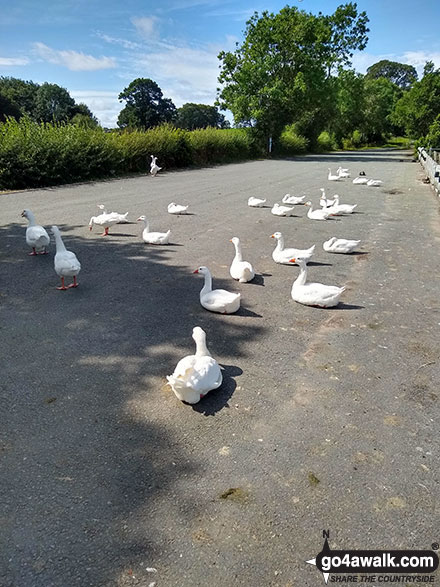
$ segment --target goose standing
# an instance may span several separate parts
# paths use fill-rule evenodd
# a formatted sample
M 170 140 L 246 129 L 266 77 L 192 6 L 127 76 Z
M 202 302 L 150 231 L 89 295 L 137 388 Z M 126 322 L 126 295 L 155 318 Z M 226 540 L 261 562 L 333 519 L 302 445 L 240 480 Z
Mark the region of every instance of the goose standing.
M 103 212 L 101 213 L 109 216 L 109 217 L 117 219 L 118 224 L 119 223 L 123 223 L 128 222 L 128 211 L 124 214 L 117 213 L 115 212 L 107 213 L 105 205 L 101 204 L 97 204 L 98 208 Z
M 57 287 L 58 290 L 64 290 L 77 287 L 78 283 L 76 278 L 81 269 L 81 265 L 76 256 L 73 252 L 67 250 L 64 244 L 59 230 L 57 226 L 52 226 L 52 232 L 55 238 L 56 244 L 56 253 L 54 259 L 54 267 L 56 272 L 61 278 L 61 287 Z M 73 277 L 73 283 L 66 287 L 64 281 L 65 277 Z
M 263 207 L 267 200 L 265 199 L 261 199 L 251 196 L 248 200 L 248 206 L 253 207 Z
M 323 243 L 323 249 L 328 252 L 335 253 L 345 254 L 350 253 L 359 245 L 361 241 L 357 240 L 340 239 L 333 237 Z
M 227 314 L 235 313 L 240 308 L 240 293 L 234 293 L 221 289 L 212 290 L 212 277 L 208 268 L 204 266 L 201 266 L 192 273 L 204 275 L 204 285 L 200 293 L 200 304 L 206 309 L 212 312 Z
M 180 205 L 173 202 L 167 206 L 168 213 L 178 215 L 182 214 L 186 214 L 189 206 Z
M 337 172 L 340 178 L 349 178 L 350 176 L 349 170 L 347 169 L 345 169 L 340 166 L 337 170 Z
M 330 286 L 318 283 L 306 283 L 307 275 L 307 266 L 305 260 L 300 258 L 293 258 L 290 262 L 297 263 L 300 267 L 300 271 L 299 275 L 292 285 L 291 296 L 293 300 L 304 305 L 323 307 L 331 307 L 335 306 L 339 303 L 339 299 L 346 287 Z
M 289 216 L 293 213 L 294 208 L 286 206 L 283 206 L 278 203 L 275 203 L 271 209 L 271 213 L 278 216 Z
M 272 255 L 273 260 L 277 263 L 289 265 L 293 264 L 290 262 L 293 257 L 299 257 L 303 258 L 307 263 L 313 255 L 315 248 L 316 244 L 306 250 L 302 250 L 293 248 L 284 249 L 284 238 L 281 232 L 276 232 L 270 237 L 276 239 L 277 243 Z
M 117 218 L 111 214 L 106 214 L 102 213 L 97 216 L 92 216 L 89 222 L 89 230 L 92 231 L 93 226 L 95 224 L 104 228 L 104 233 L 101 234 L 101 236 L 108 236 L 108 232 L 110 227 L 119 222 L 118 218 Z
M 141 215 L 137 220 L 138 221 L 144 222 L 144 228 L 142 233 L 142 237 L 145 242 L 149 244 L 153 244 L 164 245 L 169 243 L 169 240 L 171 232 L 169 229 L 166 233 L 156 232 L 149 232 L 149 223 L 145 215 Z
M 28 220 L 29 224 L 26 230 L 26 243 L 32 248 L 32 252 L 28 253 L 30 256 L 34 256 L 38 254 L 47 254 L 46 248 L 50 242 L 50 238 L 43 226 L 37 225 L 34 214 L 30 210 L 26 209 L 20 215 Z
M 303 196 L 293 196 L 289 194 L 286 194 L 282 199 L 282 203 L 290 205 L 297 205 L 302 204 L 304 203 L 305 195 Z
M 352 205 L 346 204 L 339 204 L 339 195 L 335 194 L 334 197 L 334 203 L 331 207 L 327 209 L 331 214 L 335 216 L 342 215 L 352 214 L 354 210 L 357 206 L 357 204 Z
M 337 174 L 337 175 L 332 174 L 330 168 L 328 168 L 329 173 L 328 174 L 328 180 L 331 181 L 338 181 L 342 178 Z
M 327 220 L 331 215 L 330 208 L 323 208 L 314 210 L 311 201 L 307 201 L 305 205 L 310 207 L 310 208 L 307 213 L 307 217 L 313 220 Z
M 163 168 L 161 167 L 159 167 L 156 162 L 157 162 L 157 157 L 151 155 L 151 159 L 152 159 L 150 166 L 150 174 L 154 177 L 156 176 L 158 172 Z
M 327 208 L 333 205 L 334 204 L 334 200 L 331 200 L 327 199 L 324 188 L 320 188 L 321 193 L 322 191 L 321 197 L 319 203 L 322 208 Z
M 243 261 L 241 245 L 239 237 L 234 237 L 229 241 L 232 242 L 235 248 L 235 254 L 234 258 L 230 267 L 230 274 L 233 279 L 237 280 L 242 283 L 248 282 L 255 278 L 255 272 L 251 264 L 247 261 Z
M 192 337 L 196 344 L 196 354 L 186 356 L 178 362 L 172 375 L 167 376 L 168 383 L 179 400 L 191 404 L 197 403 L 210 391 L 218 388 L 222 382 L 222 376 L 221 369 L 219 365 L 209 352 L 206 345 L 206 334 L 204 330 L 198 326 L 193 329 Z

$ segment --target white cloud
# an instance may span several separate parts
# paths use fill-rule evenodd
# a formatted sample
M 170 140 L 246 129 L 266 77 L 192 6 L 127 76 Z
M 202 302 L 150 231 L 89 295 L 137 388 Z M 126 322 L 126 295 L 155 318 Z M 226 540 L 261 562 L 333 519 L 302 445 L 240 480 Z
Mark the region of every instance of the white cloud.
M 116 68 L 116 62 L 114 58 L 110 57 L 102 57 L 98 58 L 71 50 L 55 50 L 40 42 L 35 42 L 33 46 L 36 53 L 42 59 L 51 63 L 64 66 L 73 71 L 94 71 L 102 69 Z
M 402 59 L 404 63 L 414 66 L 417 70 L 420 78 L 423 73 L 423 70 L 426 62 L 431 60 L 434 64 L 435 68 L 440 68 L 440 52 L 414 51 L 408 51 L 403 54 Z
M 363 52 L 355 53 L 352 60 L 354 68 L 360 73 L 366 74 L 368 67 L 382 60 L 388 60 L 400 63 L 414 66 L 416 69 L 420 80 L 423 75 L 423 71 L 426 61 L 433 61 L 435 68 L 440 68 L 440 52 L 414 51 L 407 51 L 400 55 L 392 54 L 383 54 L 375 55 Z
M 140 44 L 122 38 L 118 38 L 112 37 L 103 33 L 99 31 L 96 31 L 96 36 L 108 43 L 112 44 L 119 45 L 126 49 L 132 49 L 132 50 L 141 48 Z
M 29 59 L 25 58 L 8 58 L 0 57 L 0 66 L 8 67 L 11 66 L 21 66 L 26 65 L 29 63 Z
M 131 22 L 135 27 L 140 36 L 148 40 L 149 39 L 156 38 L 158 35 L 157 24 L 159 21 L 158 17 L 135 17 L 131 18 Z

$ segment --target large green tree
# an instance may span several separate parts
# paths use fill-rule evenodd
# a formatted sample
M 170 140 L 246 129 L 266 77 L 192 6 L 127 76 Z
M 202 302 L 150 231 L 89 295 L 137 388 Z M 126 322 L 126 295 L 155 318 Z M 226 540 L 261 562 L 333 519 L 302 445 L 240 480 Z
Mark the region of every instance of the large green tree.
M 127 127 L 147 129 L 158 125 L 165 122 L 170 122 L 174 120 L 176 115 L 176 108 L 171 99 L 164 98 L 162 91 L 156 82 L 148 78 L 137 78 L 130 83 L 118 96 L 119 101 L 125 101 L 126 105 L 121 111 L 118 118 L 118 126 L 123 128 Z
M 187 103 L 177 110 L 177 117 L 175 122 L 177 127 L 189 130 L 211 127 L 222 128 L 226 128 L 229 126 L 229 122 L 225 119 L 224 115 L 220 113 L 216 107 L 204 104 Z
M 0 77 L 0 94 L 9 100 L 21 113 L 32 117 L 34 116 L 36 95 L 39 87 L 39 84 L 29 81 L 25 81 L 17 78 L 9 77 Z
M 38 120 L 45 122 L 66 122 L 70 120 L 74 112 L 75 102 L 66 89 L 56 84 L 43 83 L 38 89 L 36 93 L 34 117 Z
M 364 90 L 364 108 L 363 112 L 364 116 L 363 133 L 369 142 L 374 142 L 379 141 L 386 135 L 393 132 L 394 128 L 392 120 L 392 114 L 401 92 L 398 86 L 385 77 L 365 79 Z
M 296 122 L 313 142 L 333 113 L 334 86 L 330 74 L 340 66 L 349 64 L 353 50 L 366 48 L 368 19 L 365 12 L 358 13 L 356 3 L 350 3 L 337 7 L 334 14 L 326 16 L 321 13 L 315 15 L 287 6 L 277 14 L 263 12 L 260 16 L 257 12 L 247 23 L 244 42 L 233 52 L 221 52 L 218 57 L 222 62 L 219 81 L 222 85 L 218 99 L 221 109 L 231 109 L 236 123 L 256 126 L 265 136 L 272 135 L 276 138 L 286 124 Z
M 416 69 L 413 66 L 387 60 L 382 60 L 367 68 L 366 79 L 376 79 L 383 77 L 389 80 L 403 90 L 407 90 L 411 88 L 413 84 L 417 81 L 418 77 Z
M 341 70 L 335 81 L 336 90 L 335 93 L 335 115 L 329 120 L 328 128 L 335 136 L 338 143 L 341 144 L 342 138 L 349 137 L 353 131 L 359 129 L 363 126 L 365 118 L 364 113 L 365 104 L 364 81 L 364 76 L 355 72 L 354 70 L 349 69 L 347 70 Z

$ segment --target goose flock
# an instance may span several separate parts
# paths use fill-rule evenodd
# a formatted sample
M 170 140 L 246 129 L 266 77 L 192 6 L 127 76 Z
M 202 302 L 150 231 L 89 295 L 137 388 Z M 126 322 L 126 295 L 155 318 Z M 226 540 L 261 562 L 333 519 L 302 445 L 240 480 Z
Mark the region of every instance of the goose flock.
M 185 357 L 179 361 L 172 375 L 167 376 L 168 384 L 179 399 L 190 404 L 197 403 L 210 391 L 219 387 L 222 382 L 221 368 L 206 347 L 206 332 L 198 326 L 193 329 L 192 336 L 196 345 L 196 353 Z M 304 305 L 324 308 L 335 307 L 346 288 L 307 281 L 307 264 L 315 253 L 316 245 L 307 248 L 286 248 L 283 234 L 278 231 L 269 236 L 277 242 L 272 254 L 273 261 L 280 265 L 299 265 L 299 274 L 291 287 L 291 297 L 294 301 Z M 339 195 L 335 194 L 332 199 L 327 199 L 324 188 L 321 187 L 320 208 L 314 209 L 311 200 L 304 203 L 305 195 L 293 196 L 287 193 L 280 202 L 275 202 L 271 208 L 271 213 L 278 216 L 291 216 L 296 206 L 308 206 L 307 219 L 325 221 L 335 216 L 347 216 L 354 212 L 357 204 L 341 204 Z M 204 281 L 200 294 L 200 305 L 211 313 L 234 314 L 240 309 L 241 293 L 220 289 L 213 289 L 213 278 L 208 266 L 199 266 L 193 273 L 203 275 Z M 54 268 L 62 283 L 57 289 L 64 290 L 78 287 L 77 277 L 82 267 L 75 253 L 66 249 L 58 227 L 54 225 L 51 229 L 56 245 L 56 253 L 54 257 Z M 49 234 L 44 227 L 37 224 L 35 216 L 30 210 L 24 210 L 21 216 L 27 219 L 29 224 L 26 230 L 26 243 L 33 250 L 28 254 L 34 256 L 48 254 L 47 248 L 50 242 Z M 235 250 L 230 267 L 230 277 L 242 284 L 252 281 L 256 274 L 252 264 L 244 259 L 240 239 L 235 236 L 230 240 Z M 108 236 L 110 227 L 119 222 L 127 222 L 128 213 L 107 212 L 105 204 L 98 204 L 101 214 L 91 217 L 88 227 L 91 231 L 96 224 L 105 230 L 101 236 Z M 353 253 L 360 244 L 360 240 L 332 237 L 321 245 L 327 253 L 346 254 Z M 145 243 L 153 245 L 169 245 L 171 231 L 161 232 L 150 232 L 150 224 L 145 215 L 140 215 L 136 221 L 143 222 L 142 238 Z M 342 181 L 350 177 L 350 170 L 339 167 L 335 176 L 329 168 L 328 181 Z M 368 180 L 362 171 L 352 183 L 377 187 L 383 183 L 379 180 Z M 166 209 L 171 214 L 187 214 L 188 206 L 171 202 Z M 270 208 L 266 199 L 250 197 L 247 202 L 249 207 Z M 157 164 L 157 158 L 152 155 L 150 174 L 154 177 L 161 169 Z M 72 283 L 65 285 L 66 278 L 72 278 Z M 367 182 L 358 182 L 361 178 Z

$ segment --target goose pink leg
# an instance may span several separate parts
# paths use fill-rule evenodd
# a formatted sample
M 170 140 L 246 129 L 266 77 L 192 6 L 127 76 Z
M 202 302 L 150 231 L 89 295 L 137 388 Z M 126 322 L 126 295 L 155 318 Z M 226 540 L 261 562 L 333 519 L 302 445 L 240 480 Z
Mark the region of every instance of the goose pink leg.
M 103 236 L 108 236 L 109 227 L 106 227 L 105 230 L 106 231 L 102 234 L 100 235 Z
M 61 287 L 57 287 L 56 289 L 61 290 L 66 290 L 69 289 L 65 286 L 64 281 L 64 277 L 61 277 Z
M 68 288 L 74 288 L 78 287 L 79 283 L 78 285 L 76 277 L 75 275 L 73 278 L 73 283 L 68 286 Z

